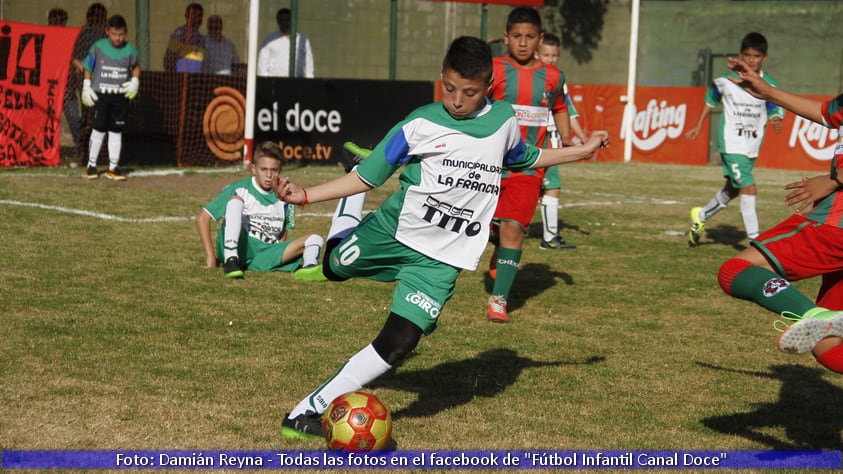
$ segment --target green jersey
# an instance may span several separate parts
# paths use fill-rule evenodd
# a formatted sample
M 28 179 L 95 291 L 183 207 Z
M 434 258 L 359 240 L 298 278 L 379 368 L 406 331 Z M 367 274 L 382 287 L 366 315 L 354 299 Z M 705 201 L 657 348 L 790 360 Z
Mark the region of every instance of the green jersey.
M 743 155 L 750 158 L 757 158 L 762 143 L 768 118 L 784 116 L 784 109 L 770 102 L 755 98 L 729 78 L 738 78 L 736 73 L 730 72 L 719 78 L 715 79 L 707 91 L 705 97 L 706 104 L 711 107 L 715 107 L 719 103 L 723 103 L 723 113 L 720 119 L 720 132 L 718 136 L 718 146 L 720 154 L 734 154 Z M 761 76 L 768 83 L 777 88 L 777 82 L 769 75 L 762 72 Z
M 540 149 L 524 144 L 513 107 L 504 101 L 487 101 L 487 105 L 471 117 L 459 120 L 452 117 L 441 103 L 433 103 L 415 110 L 403 121 L 396 125 L 357 168 L 358 175 L 371 186 L 379 186 L 403 165 L 404 169 L 399 178 L 402 188 L 385 200 L 375 217 L 394 234 L 395 239 L 412 249 L 431 258 L 459 268 L 475 270 L 487 243 L 490 224 L 499 196 L 502 170 L 522 171 L 530 168 L 540 156 Z
M 272 190 L 266 192 L 256 184 L 253 177 L 248 177 L 225 187 L 221 193 L 203 209 L 216 221 L 224 217 L 228 201 L 235 195 L 239 196 L 244 202 L 240 246 L 246 243 L 249 247 L 257 250 L 274 245 L 281 241 L 282 233 L 295 227 L 295 206 L 280 201 Z M 224 234 L 224 220 L 219 230 L 220 235 Z

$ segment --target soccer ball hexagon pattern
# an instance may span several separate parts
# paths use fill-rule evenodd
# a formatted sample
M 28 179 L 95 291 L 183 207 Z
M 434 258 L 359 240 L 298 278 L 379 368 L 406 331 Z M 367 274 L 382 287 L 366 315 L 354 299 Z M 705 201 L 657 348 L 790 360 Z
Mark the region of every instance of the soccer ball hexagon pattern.
M 361 452 L 380 451 L 387 447 L 390 441 L 392 432 L 392 423 L 391 416 L 385 405 L 374 395 L 366 392 L 356 391 L 339 396 L 331 403 L 323 415 L 322 424 L 324 436 L 331 450 L 349 452 Z

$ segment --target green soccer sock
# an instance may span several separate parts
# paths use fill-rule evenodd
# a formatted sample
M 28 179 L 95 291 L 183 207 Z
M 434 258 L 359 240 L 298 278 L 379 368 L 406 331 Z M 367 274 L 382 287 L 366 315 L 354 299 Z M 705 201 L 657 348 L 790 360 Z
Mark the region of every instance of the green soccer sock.
M 514 282 L 517 273 L 520 260 L 522 254 L 522 250 L 499 247 L 497 253 L 497 272 L 492 293 L 492 295 L 502 296 L 507 299 Z
M 815 303 L 800 292 L 787 280 L 774 272 L 760 266 L 748 266 L 737 274 L 731 282 L 731 294 L 736 297 L 754 302 L 767 309 L 777 314 L 788 312 L 801 316 L 810 310 L 817 307 Z

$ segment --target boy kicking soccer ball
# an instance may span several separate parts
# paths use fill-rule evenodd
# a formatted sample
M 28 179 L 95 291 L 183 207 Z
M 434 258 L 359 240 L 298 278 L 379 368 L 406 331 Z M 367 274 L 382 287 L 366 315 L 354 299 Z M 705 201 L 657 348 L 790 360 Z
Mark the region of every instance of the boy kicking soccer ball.
M 331 181 L 305 189 L 281 177 L 275 193 L 284 201 L 300 205 L 340 198 L 328 236 L 322 270 L 328 279 L 338 281 L 360 277 L 386 282 L 397 281 L 386 322 L 372 342 L 350 358 L 340 370 L 303 399 L 282 420 L 283 437 L 322 437 L 321 415 L 337 396 L 358 390 L 381 375 L 415 348 L 423 334 L 433 333 L 447 301 L 454 295 L 456 279 L 463 269 L 475 270 L 487 242 L 492 215 L 499 195 L 502 169 L 522 170 L 585 159 L 602 146 L 608 145 L 608 132 L 596 131 L 584 145 L 559 149 L 541 149 L 523 143 L 513 107 L 504 101 L 491 101 L 485 97 L 491 85 L 492 63 L 490 47 L 480 38 L 462 37 L 453 40 L 444 58 L 441 75 L 442 101 L 421 107 L 391 129 L 386 136 L 352 172 Z M 378 210 L 361 220 L 365 192 L 384 183 L 403 166 L 400 190 L 388 197 Z

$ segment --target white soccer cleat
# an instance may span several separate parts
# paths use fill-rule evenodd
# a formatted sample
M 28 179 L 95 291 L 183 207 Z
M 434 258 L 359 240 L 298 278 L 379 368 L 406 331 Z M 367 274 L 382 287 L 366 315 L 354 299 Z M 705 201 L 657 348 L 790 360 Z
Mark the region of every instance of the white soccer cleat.
M 778 342 L 779 349 L 790 354 L 800 354 L 812 351 L 816 344 L 825 338 L 834 336 L 843 338 L 843 312 L 825 311 L 814 316 L 803 318 L 780 335 Z

